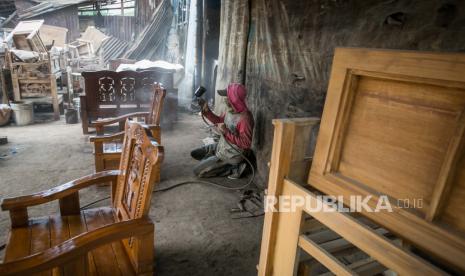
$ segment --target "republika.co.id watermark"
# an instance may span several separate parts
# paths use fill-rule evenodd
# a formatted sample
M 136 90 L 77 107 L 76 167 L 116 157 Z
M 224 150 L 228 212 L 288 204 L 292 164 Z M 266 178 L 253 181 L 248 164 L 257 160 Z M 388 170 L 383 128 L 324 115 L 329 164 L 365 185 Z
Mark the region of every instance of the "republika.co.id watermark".
M 282 195 L 278 197 L 272 196 L 265 196 L 265 212 L 294 212 L 300 208 L 304 208 L 311 212 L 357 212 L 393 212 L 395 208 L 423 208 L 423 199 L 398 199 L 393 203 L 387 195 L 382 195 L 375 199 L 372 195 L 364 196 L 354 195 L 347 198 L 340 196 L 337 197 L 324 195 L 306 196 L 290 195 Z

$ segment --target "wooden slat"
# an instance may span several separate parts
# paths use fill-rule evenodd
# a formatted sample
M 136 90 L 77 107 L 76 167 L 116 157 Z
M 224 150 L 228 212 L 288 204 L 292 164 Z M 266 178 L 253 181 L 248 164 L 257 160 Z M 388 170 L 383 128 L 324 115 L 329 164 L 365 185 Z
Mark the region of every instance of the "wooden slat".
M 41 252 L 49 248 L 50 248 L 50 231 L 49 218 L 48 217 L 44 218 L 39 218 L 31 220 L 30 224 L 31 232 L 31 236 L 30 255 Z M 40 276 L 50 276 L 53 271 L 49 270 L 34 274 Z
M 121 275 L 118 264 L 111 245 L 108 244 L 94 250 L 91 253 L 98 275 Z M 85 219 L 88 231 L 91 231 L 105 225 L 105 222 L 98 209 L 92 209 L 84 211 Z
M 380 264 L 375 260 L 371 258 L 367 258 L 350 264 L 351 265 L 347 265 L 348 268 L 352 270 L 358 275 L 364 276 L 377 275 L 387 270 L 385 267 Z M 334 275 L 333 273 L 329 272 L 327 273 L 321 274 L 318 276 L 329 276 Z
M 50 224 L 50 246 L 52 247 L 57 245 L 69 239 L 69 228 L 68 221 L 67 217 L 62 217 L 58 215 L 53 215 L 55 216 L 50 216 L 49 220 Z M 55 276 L 63 275 L 64 273 L 62 269 L 63 268 L 57 267 L 52 270 L 52 275 Z
M 11 229 L 9 236 L 8 242 L 6 247 L 4 261 L 6 262 L 14 260 L 29 255 L 30 249 L 30 237 L 31 233 L 30 228 L 26 227 L 21 227 L 19 228 L 15 228 Z
M 134 271 L 131 263 L 121 242 L 122 241 L 117 241 L 119 242 L 113 242 L 111 245 L 114 253 L 120 270 L 121 270 L 123 276 L 124 275 L 135 275 L 135 271 Z M 108 208 L 101 208 L 100 210 L 100 214 L 103 218 L 104 223 L 107 224 L 111 224 L 115 222 L 113 209 Z
M 353 275 L 354 273 L 337 259 L 332 255 L 324 250 L 319 245 L 315 243 L 306 236 L 304 235 L 300 235 L 298 245 L 305 251 L 312 256 L 331 271 L 338 275 Z
M 79 275 L 84 269 L 84 274 L 88 271 L 90 275 L 97 275 L 95 265 L 92 254 L 89 253 L 87 258 L 82 259 L 70 264 L 66 264 L 63 269 L 65 275 Z M 76 216 L 67 216 L 69 230 L 69 234 L 70 238 L 74 237 L 80 234 L 87 232 L 86 222 L 83 214 Z

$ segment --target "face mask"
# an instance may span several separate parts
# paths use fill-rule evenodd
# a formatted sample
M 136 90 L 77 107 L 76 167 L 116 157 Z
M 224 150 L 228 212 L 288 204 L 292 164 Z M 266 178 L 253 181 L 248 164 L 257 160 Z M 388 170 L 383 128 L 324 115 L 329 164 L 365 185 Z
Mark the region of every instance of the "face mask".
M 227 98 L 225 98 L 225 102 L 227 109 L 227 111 L 231 113 L 235 113 L 235 112 L 232 106 Z

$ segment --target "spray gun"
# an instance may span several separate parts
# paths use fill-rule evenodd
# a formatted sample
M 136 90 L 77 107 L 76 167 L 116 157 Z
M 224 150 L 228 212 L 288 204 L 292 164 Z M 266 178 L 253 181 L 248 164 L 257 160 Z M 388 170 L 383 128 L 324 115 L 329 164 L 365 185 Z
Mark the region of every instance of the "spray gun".
M 194 94 L 194 96 L 195 96 L 197 100 L 202 97 L 205 92 L 207 91 L 206 88 L 205 88 L 201 86 L 199 86 L 196 90 Z

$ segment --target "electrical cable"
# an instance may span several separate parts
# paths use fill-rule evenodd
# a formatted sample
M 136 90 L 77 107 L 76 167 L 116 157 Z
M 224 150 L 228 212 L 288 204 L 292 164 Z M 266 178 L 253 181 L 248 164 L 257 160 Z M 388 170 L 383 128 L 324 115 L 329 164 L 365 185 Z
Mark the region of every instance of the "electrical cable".
M 84 210 L 84 209 L 88 208 L 88 207 L 100 202 L 105 200 L 110 199 L 110 196 L 106 196 L 108 197 L 105 197 L 90 203 L 81 207 L 80 210 Z

